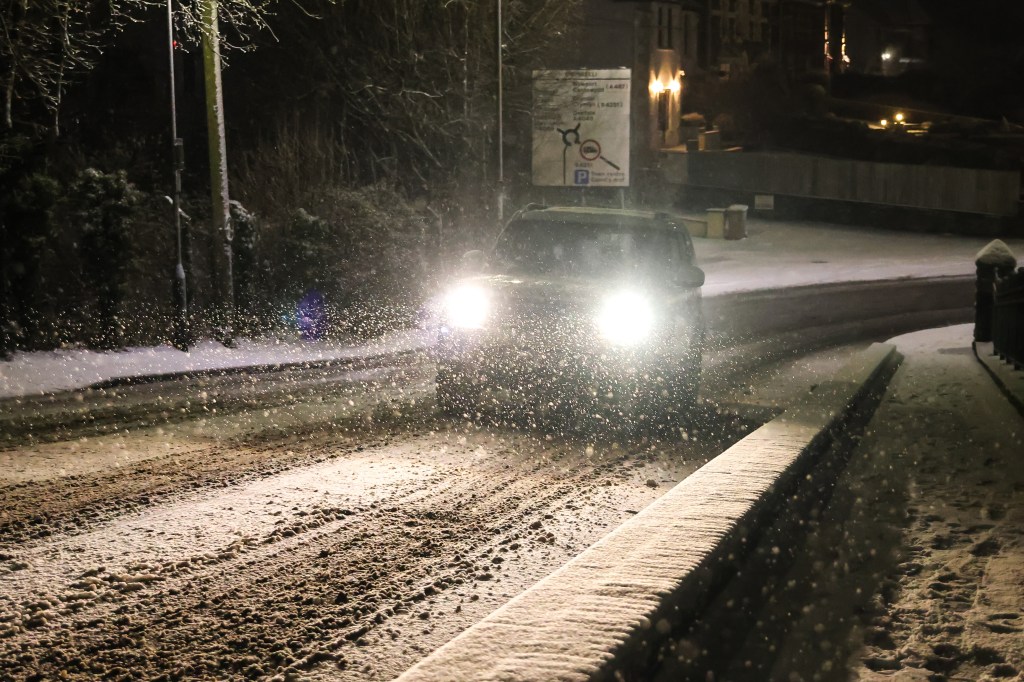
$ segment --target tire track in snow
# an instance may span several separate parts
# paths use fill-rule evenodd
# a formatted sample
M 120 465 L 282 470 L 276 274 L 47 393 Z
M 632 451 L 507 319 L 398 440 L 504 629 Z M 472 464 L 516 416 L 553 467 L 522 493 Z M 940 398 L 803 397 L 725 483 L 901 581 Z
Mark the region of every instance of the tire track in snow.
M 44 539 L 21 548 L 29 566 L 2 578 L 7 596 L 3 612 L 10 636 L 0 641 L 0 653 L 19 662 L 23 673 L 64 671 L 83 679 L 101 673 L 116 677 L 130 669 L 205 677 L 266 674 L 313 667 L 330 660 L 337 674 L 362 657 L 368 639 L 391 637 L 376 632 L 401 620 L 403 632 L 430 620 L 417 606 L 426 600 L 443 600 L 448 589 L 468 600 L 470 586 L 498 584 L 508 550 L 529 556 L 527 576 L 511 581 L 513 594 L 564 561 L 583 542 L 591 542 L 604 533 L 601 523 L 618 523 L 624 510 L 608 508 L 601 517 L 560 521 L 555 517 L 572 502 L 606 487 L 632 489 L 631 495 L 649 502 L 657 493 L 620 470 L 646 458 L 634 448 L 594 447 L 589 455 L 580 443 L 544 440 L 536 435 L 513 433 L 498 436 L 475 427 L 467 432 L 444 431 L 339 454 L 332 459 L 224 488 L 197 490 L 142 511 L 132 511 L 87 532 Z M 295 444 L 320 455 L 331 450 L 338 435 L 317 430 Z M 710 441 L 706 447 L 679 442 L 666 457 L 699 461 L 718 445 Z M 497 596 L 481 603 L 467 601 L 465 618 L 482 616 L 506 597 Z M 312 488 L 352 482 L 363 489 L 314 498 Z M 320 589 L 326 584 L 339 591 L 332 600 Z M 409 648 L 404 662 L 412 663 L 420 654 Z M 26 660 L 17 653 L 27 648 L 35 652 Z M 197 534 L 208 522 L 222 525 Z M 387 472 L 388 465 L 402 467 L 402 473 Z M 380 468 L 377 480 L 368 461 Z M 435 631 L 413 637 L 429 640 Z

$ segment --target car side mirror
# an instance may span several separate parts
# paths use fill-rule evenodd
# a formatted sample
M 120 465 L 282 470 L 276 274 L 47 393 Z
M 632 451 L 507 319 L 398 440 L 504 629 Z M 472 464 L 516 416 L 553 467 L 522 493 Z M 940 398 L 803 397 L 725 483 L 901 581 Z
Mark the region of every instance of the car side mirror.
M 704 285 L 705 281 L 705 272 L 698 267 L 691 265 L 684 265 L 675 279 L 678 285 L 684 287 L 700 287 Z
M 487 266 L 487 259 L 485 253 L 480 250 L 470 250 L 463 254 L 460 263 L 460 268 L 463 274 L 478 274 L 484 272 Z

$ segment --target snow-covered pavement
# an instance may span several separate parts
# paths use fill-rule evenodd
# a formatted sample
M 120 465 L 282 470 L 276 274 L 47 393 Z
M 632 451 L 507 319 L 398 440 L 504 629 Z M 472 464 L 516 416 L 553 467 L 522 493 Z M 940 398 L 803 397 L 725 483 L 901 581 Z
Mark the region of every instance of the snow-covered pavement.
M 186 353 L 169 346 L 139 347 L 104 352 L 79 349 L 62 349 L 49 352 L 17 353 L 11 362 L 0 362 L 0 399 L 83 388 L 99 383 L 131 378 L 174 375 L 255 367 L 267 367 L 361 360 L 419 350 L 430 345 L 431 335 L 421 328 L 392 332 L 365 344 L 351 344 L 323 341 L 304 341 L 296 334 L 291 338 L 237 339 L 235 348 L 228 348 L 213 340 L 202 340 Z
M 704 296 L 813 284 L 973 274 L 975 254 L 990 240 L 949 235 L 926 235 L 845 227 L 827 224 L 754 221 L 749 222 L 747 239 L 736 241 L 694 239 L 698 261 L 707 274 Z M 305 342 L 297 338 L 239 339 L 237 348 L 226 348 L 212 341 L 202 341 L 186 354 L 168 346 L 101 352 L 65 348 L 54 352 L 17 353 L 12 361 L 0 363 L 0 399 L 81 388 L 101 382 L 132 377 L 173 374 L 244 367 L 365 358 L 426 348 L 432 336 L 424 330 L 415 329 L 396 332 L 366 344 Z M 1014 251 L 1024 254 L 1024 239 L 1007 242 Z
M 975 271 L 974 259 L 978 251 L 990 242 L 989 238 L 895 232 L 818 223 L 797 223 L 753 221 L 748 226 L 748 238 L 738 241 L 694 239 L 698 262 L 708 275 L 704 290 L 705 296 L 824 283 L 855 282 L 888 279 L 973 275 Z M 1004 240 L 1015 253 L 1024 255 L 1024 240 Z
M 972 353 L 970 324 L 906 334 L 892 340 L 905 358 L 840 480 L 830 504 L 809 540 L 809 550 L 787 577 L 790 586 L 758 620 L 766 624 L 788 612 L 803 614 L 787 638 L 778 641 L 771 626 L 752 639 L 774 645 L 780 654 L 770 672 L 762 668 L 757 679 L 816 680 L 1024 680 L 1024 418 L 1013 407 Z M 728 679 L 755 679 L 739 675 Z

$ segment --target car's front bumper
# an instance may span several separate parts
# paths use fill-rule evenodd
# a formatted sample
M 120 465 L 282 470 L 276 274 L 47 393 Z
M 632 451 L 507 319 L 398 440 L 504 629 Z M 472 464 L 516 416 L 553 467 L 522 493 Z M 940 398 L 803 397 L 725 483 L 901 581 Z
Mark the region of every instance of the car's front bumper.
M 700 371 L 701 356 L 699 344 L 695 339 L 683 344 L 656 339 L 648 343 L 629 348 L 614 347 L 590 337 L 496 334 L 480 330 L 442 331 L 436 350 L 440 376 L 476 390 L 506 391 L 519 398 L 546 399 L 550 397 L 620 401 L 644 398 L 675 398 L 695 391 Z

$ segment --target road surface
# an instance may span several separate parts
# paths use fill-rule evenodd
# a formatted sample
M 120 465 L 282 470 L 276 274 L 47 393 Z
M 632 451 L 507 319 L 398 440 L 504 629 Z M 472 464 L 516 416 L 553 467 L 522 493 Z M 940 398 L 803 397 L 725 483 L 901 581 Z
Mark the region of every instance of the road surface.
M 514 417 L 471 422 L 441 418 L 433 403 L 432 365 L 410 358 L 397 365 L 309 370 L 258 376 L 240 374 L 109 388 L 8 405 L 0 467 L 0 676 L 15 679 L 151 679 L 267 677 L 345 680 L 390 679 L 579 552 L 772 415 L 872 338 L 889 335 L 900 326 L 934 324 L 936 317 L 963 317 L 962 291 L 940 283 L 903 288 L 837 287 L 763 299 L 755 306 L 709 304 L 714 343 L 706 358 L 704 406 L 681 434 L 630 434 L 612 429 L 591 433 Z M 851 296 L 862 303 L 854 320 L 837 314 L 836 301 Z M 928 294 L 937 313 L 915 312 Z M 901 316 L 898 291 L 907 291 Z

